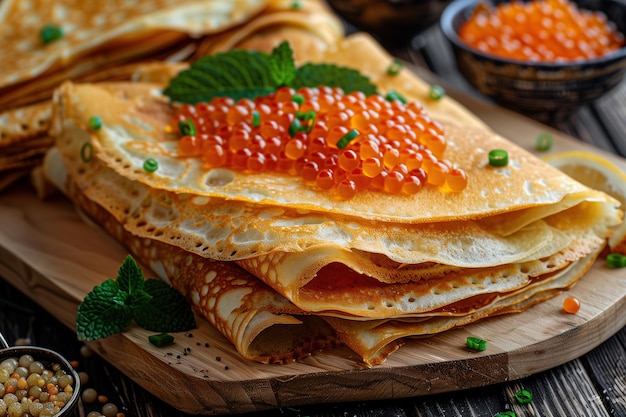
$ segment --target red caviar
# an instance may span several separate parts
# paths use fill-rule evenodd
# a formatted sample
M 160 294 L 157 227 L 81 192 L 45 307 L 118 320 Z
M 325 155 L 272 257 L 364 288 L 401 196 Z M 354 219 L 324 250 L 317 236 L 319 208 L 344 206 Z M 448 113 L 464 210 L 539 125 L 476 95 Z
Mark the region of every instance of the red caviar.
M 607 16 L 600 12 L 594 12 L 577 8 L 576 4 L 567 0 L 533 0 L 528 2 L 514 1 L 499 4 L 496 8 L 490 8 L 483 3 L 478 6 L 471 17 L 461 28 L 459 32 L 460 38 L 470 45 L 483 52 L 506 58 L 525 61 L 548 62 L 569 61 L 598 58 L 624 46 L 625 42 L 624 35 L 617 30 L 615 24 L 607 20 Z
M 580 308 L 580 302 L 577 298 L 570 296 L 569 296 L 564 299 L 563 304 L 563 311 L 570 314 L 574 314 L 578 312 Z
M 179 142 L 178 154 L 183 157 L 200 157 L 208 168 L 225 167 L 252 172 L 278 172 L 297 176 L 323 190 L 332 190 L 340 199 L 349 199 L 361 190 L 375 190 L 393 194 L 414 194 L 427 185 L 440 187 L 444 191 L 460 192 L 467 186 L 467 177 L 462 170 L 442 158 L 447 145 L 442 126 L 430 118 L 419 103 L 404 104 L 397 100 L 389 101 L 378 95 L 367 97 L 360 91 L 346 95 L 340 88 L 302 88 L 297 91 L 283 86 L 273 94 L 252 100 L 245 99 L 238 102 L 225 98 L 216 98 L 207 103 L 182 106 L 166 128 L 167 132 L 180 132 L 179 123 L 191 120 L 196 130 L 195 136 L 183 135 Z

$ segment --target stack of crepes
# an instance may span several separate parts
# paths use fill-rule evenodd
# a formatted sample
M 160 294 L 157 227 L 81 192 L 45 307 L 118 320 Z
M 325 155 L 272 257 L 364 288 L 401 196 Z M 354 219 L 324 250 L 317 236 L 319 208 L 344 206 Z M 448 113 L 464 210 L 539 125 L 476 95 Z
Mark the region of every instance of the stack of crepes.
M 431 335 L 487 317 L 524 310 L 572 286 L 596 259 L 622 215 L 614 198 L 580 184 L 487 128 L 470 112 L 448 97 L 438 101 L 428 99 L 429 85 L 407 70 L 393 76 L 386 72 L 393 60 L 370 37 L 359 33 L 338 41 L 315 60 L 356 68 L 369 77 L 381 91 L 395 90 L 410 100 L 421 101 L 432 118 L 443 124 L 448 145 L 444 157 L 467 172 L 468 186 L 460 192 L 445 192 L 429 185 L 413 196 L 397 195 L 365 190 L 346 200 L 339 200 L 296 177 L 269 172 L 255 173 L 225 169 L 206 169 L 199 158 L 176 157 L 177 140 L 164 131 L 176 108 L 162 94 L 163 84 L 144 83 L 104 84 L 64 84 L 55 94 L 54 149 L 48 153 L 45 166 L 49 178 L 138 258 L 187 296 L 205 317 L 228 338 L 244 357 L 261 362 L 282 363 L 340 344 L 350 347 L 366 365 L 380 364 L 408 338 Z M 491 167 L 487 155 L 491 149 L 506 150 L 510 161 L 506 167 Z M 159 169 L 148 174 L 142 167 L 148 157 L 157 160 Z M 99 115 L 104 123 L 99 131 L 89 128 L 89 117 Z M 85 156 L 85 143 L 92 152 Z
M 153 0 L 123 1 L 35 0 L 27 2 L 16 0 L 2 0 L 0 4 L 0 59 L 3 63 L 0 68 L 0 190 L 13 183 L 39 165 L 52 140 L 48 135 L 51 113 L 50 98 L 53 90 L 64 80 L 97 81 L 134 79 L 137 72 L 149 62 L 178 62 L 242 45 L 254 45 L 266 31 L 278 32 L 303 45 L 301 49 L 313 56 L 323 51 L 328 43 L 334 43 L 343 33 L 341 22 L 332 14 L 321 0 L 298 2 L 287 0 Z M 59 29 L 62 36 L 48 42 L 40 35 L 45 28 Z

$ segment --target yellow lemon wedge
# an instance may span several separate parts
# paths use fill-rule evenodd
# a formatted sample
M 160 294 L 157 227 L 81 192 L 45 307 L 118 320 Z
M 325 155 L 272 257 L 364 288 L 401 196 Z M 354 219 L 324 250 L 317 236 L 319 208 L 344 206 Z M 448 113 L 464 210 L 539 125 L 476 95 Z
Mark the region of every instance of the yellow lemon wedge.
M 622 210 L 626 211 L 626 173 L 607 159 L 596 154 L 584 151 L 567 151 L 550 155 L 543 158 L 546 162 L 555 167 L 574 179 L 586 185 L 591 188 L 602 191 L 620 201 Z M 608 243 L 611 250 L 623 253 L 626 253 L 626 221 L 624 221 L 613 230 L 613 234 L 610 238 Z

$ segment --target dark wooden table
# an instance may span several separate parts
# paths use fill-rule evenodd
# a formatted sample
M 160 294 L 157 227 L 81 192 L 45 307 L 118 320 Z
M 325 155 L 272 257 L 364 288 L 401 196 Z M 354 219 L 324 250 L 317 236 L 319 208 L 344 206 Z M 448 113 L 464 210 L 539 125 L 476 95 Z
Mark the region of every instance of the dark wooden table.
M 626 416 L 626 327 L 586 355 L 550 370 L 519 380 L 460 392 L 385 401 L 312 405 L 277 409 L 246 415 L 250 417 L 284 416 L 289 417 L 370 417 L 457 416 L 490 417 L 505 411 L 513 411 L 516 416 L 558 416 L 579 417 Z M 28 338 L 31 343 L 57 350 L 70 359 L 80 361 L 79 368 L 91 375 L 86 387 L 92 387 L 116 404 L 127 417 L 182 417 L 187 416 L 164 403 L 137 385 L 99 357 L 83 357 L 80 353 L 81 346 L 72 330 L 63 326 L 39 305 L 45 305 L 46 300 L 33 300 L 17 291 L 4 281 L 0 279 L 0 329 L 11 344 L 20 338 Z M 583 108 L 569 118 L 546 122 L 551 126 L 581 140 L 620 155 L 626 155 L 626 81 L 619 88 L 592 105 Z M 430 70 L 451 90 L 477 95 L 456 70 L 451 53 L 436 25 L 414 39 L 411 45 L 392 50 L 395 55 L 416 65 Z M 531 404 L 522 406 L 514 402 L 513 395 L 520 389 L 527 389 L 535 395 Z M 100 409 L 101 405 L 81 403 L 72 416 L 86 416 L 90 411 Z M 168 384 L 167 375 L 163 375 L 163 383 Z M 185 390 L 182 386 L 171 389 Z

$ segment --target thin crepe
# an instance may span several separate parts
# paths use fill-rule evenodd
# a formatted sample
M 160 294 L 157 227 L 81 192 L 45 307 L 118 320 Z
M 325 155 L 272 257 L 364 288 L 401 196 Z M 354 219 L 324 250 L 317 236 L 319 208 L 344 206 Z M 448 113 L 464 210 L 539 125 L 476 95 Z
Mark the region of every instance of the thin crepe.
M 460 193 L 447 193 L 427 187 L 414 197 L 365 192 L 350 200 L 338 201 L 294 177 L 276 174 L 253 175 L 224 169 L 214 170 L 208 181 L 199 162 L 176 157 L 176 141 L 165 133 L 165 125 L 174 111 L 156 85 L 119 84 L 113 85 L 75 85 L 67 82 L 55 95 L 55 136 L 66 169 L 82 194 L 112 215 L 130 234 L 160 241 L 176 251 L 181 249 L 209 261 L 236 262 L 307 314 L 314 314 L 329 322 L 344 343 L 354 349 L 368 363 L 379 363 L 407 337 L 430 334 L 499 313 L 522 310 L 573 284 L 602 247 L 611 228 L 622 219 L 615 200 L 573 180 L 495 134 L 450 99 L 426 104 L 444 126 L 449 145 L 445 156 L 469 173 L 470 185 Z M 371 78 L 412 98 L 424 93 L 426 85 L 405 73 L 404 78 L 384 75 L 388 59 Z M 377 46 L 366 37 L 347 38 L 325 56 L 326 62 L 339 62 L 348 50 L 361 56 L 376 55 Z M 497 147 L 509 151 L 510 166 L 496 169 L 487 165 L 486 150 Z M 159 171 L 148 173 L 141 167 L 147 157 L 158 159 Z M 89 129 L 88 120 L 91 115 L 100 115 L 105 123 L 99 131 Z M 81 154 L 85 142 L 94 149 L 90 159 Z M 386 328 L 404 323 L 392 338 Z M 368 58 L 359 70 L 373 70 Z M 373 330 L 364 333 L 357 329 L 370 326 Z

